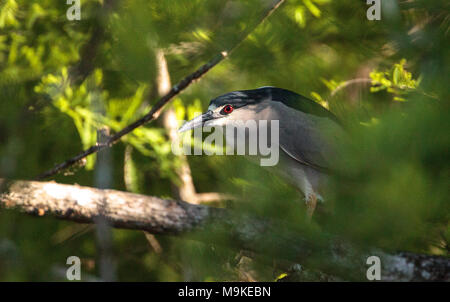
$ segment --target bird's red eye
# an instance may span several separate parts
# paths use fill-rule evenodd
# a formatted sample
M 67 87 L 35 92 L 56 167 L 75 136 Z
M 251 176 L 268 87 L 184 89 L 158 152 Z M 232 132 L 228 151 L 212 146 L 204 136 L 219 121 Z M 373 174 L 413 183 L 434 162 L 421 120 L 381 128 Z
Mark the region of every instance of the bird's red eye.
M 225 107 L 224 105 L 223 112 L 223 113 L 228 114 L 230 114 L 234 109 L 232 105 L 226 105 Z

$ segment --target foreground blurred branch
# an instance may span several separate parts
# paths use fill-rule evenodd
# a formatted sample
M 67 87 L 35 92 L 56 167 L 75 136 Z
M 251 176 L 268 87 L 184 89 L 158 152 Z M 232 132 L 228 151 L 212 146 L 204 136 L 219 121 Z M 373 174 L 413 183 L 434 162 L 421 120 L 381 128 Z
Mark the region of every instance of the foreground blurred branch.
M 368 256 L 373 255 L 380 257 L 382 266 L 382 280 L 411 281 L 430 280 L 450 281 L 450 259 L 443 257 L 405 253 L 389 254 L 379 251 L 362 253 L 352 246 L 341 242 L 329 236 L 312 237 L 274 221 L 234 213 L 229 210 L 205 206 L 112 190 L 104 190 L 74 185 L 65 185 L 51 182 L 15 181 L 0 180 L 1 196 L 0 194 L 0 205 L 7 208 L 14 208 L 32 215 L 42 216 L 48 214 L 58 218 L 81 223 L 92 223 L 100 214 L 115 228 L 143 230 L 153 234 L 183 235 L 189 238 L 246 250 L 280 259 L 284 259 L 351 280 L 365 280 L 367 267 L 366 262 Z
M 336 93 L 345 88 L 351 85 L 356 84 L 369 84 L 373 81 L 369 78 L 358 78 L 350 80 L 344 82 L 340 84 L 333 90 L 331 92 L 330 96 L 332 97 L 336 95 Z
M 81 82 L 85 80 L 92 71 L 94 70 L 96 57 L 101 44 L 104 41 L 106 33 L 105 26 L 106 20 L 108 16 L 113 10 L 117 4 L 117 0 L 106 0 L 101 4 L 97 4 L 97 8 L 95 12 L 94 18 L 92 18 L 93 22 L 91 37 L 82 48 L 80 54 L 80 60 L 70 68 L 70 78 L 71 82 L 77 81 Z
M 172 185 L 176 198 L 195 204 L 204 203 L 228 199 L 230 199 L 229 196 L 215 192 L 203 193 L 197 193 L 192 177 L 190 166 L 185 155 L 180 155 L 178 158 L 179 162 L 178 166 L 174 168 L 180 183 L 178 184 L 173 183 Z M 162 96 L 168 92 L 171 86 L 170 75 L 164 53 L 161 49 L 158 49 L 156 53 L 156 60 L 158 73 L 156 81 L 157 90 L 159 96 Z M 171 141 L 173 142 L 178 140 L 178 121 L 176 117 L 175 110 L 172 108 L 167 109 L 162 116 L 162 122 L 166 130 Z
M 243 33 L 236 43 L 227 49 L 224 49 L 208 62 L 203 65 L 194 72 L 186 77 L 170 89 L 169 92 L 162 96 L 145 116 L 129 125 L 113 135 L 103 144 L 99 144 L 95 145 L 49 170 L 37 176 L 37 179 L 43 179 L 57 174 L 75 164 L 86 157 L 112 145 L 120 140 L 125 135 L 137 128 L 145 124 L 158 118 L 164 106 L 177 95 L 192 83 L 200 78 L 225 58 L 261 23 L 276 9 L 282 4 L 284 0 L 273 0 L 263 13 L 261 18 L 256 23 Z

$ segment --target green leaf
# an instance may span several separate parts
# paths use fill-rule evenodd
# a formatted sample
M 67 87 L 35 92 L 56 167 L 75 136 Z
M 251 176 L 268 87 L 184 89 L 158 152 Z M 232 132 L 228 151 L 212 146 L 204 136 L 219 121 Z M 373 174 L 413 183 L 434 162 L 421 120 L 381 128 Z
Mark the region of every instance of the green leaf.
M 319 8 L 310 0 L 303 0 L 304 4 L 313 15 L 318 18 L 321 16 L 321 12 Z

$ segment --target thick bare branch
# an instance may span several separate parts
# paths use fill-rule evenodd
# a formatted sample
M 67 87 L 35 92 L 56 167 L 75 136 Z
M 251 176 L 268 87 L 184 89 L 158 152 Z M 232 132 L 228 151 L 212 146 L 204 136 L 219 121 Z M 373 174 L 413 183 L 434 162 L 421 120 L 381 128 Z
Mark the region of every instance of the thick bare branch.
M 125 135 L 137 128 L 157 118 L 166 104 L 182 91 L 195 81 L 199 79 L 210 70 L 224 59 L 261 23 L 276 9 L 285 1 L 283 0 L 273 0 L 264 12 L 261 19 L 253 26 L 248 29 L 236 43 L 228 49 L 223 50 L 208 62 L 203 65 L 193 73 L 189 75 L 171 88 L 169 92 L 159 99 L 149 112 L 145 116 L 129 125 L 124 128 L 110 137 L 106 143 L 93 146 L 49 170 L 37 176 L 37 179 L 44 179 L 52 176 L 62 171 L 75 164 L 84 158 L 90 155 L 98 152 L 103 149 L 111 146 L 120 140 Z
M 66 185 L 49 182 L 20 181 L 10 182 L 0 180 L 0 186 L 3 192 L 0 196 L 0 205 L 9 208 L 15 208 L 30 214 L 40 216 L 49 214 L 58 218 L 83 223 L 93 223 L 96 217 L 103 215 L 113 227 L 146 231 L 155 234 L 183 235 L 193 239 L 242 249 L 297 263 L 350 280 L 366 280 L 366 261 L 368 256 L 372 255 L 380 257 L 382 265 L 382 280 L 410 281 L 431 280 L 450 281 L 450 259 L 443 257 L 403 253 L 392 255 L 380 251 L 360 252 L 354 247 L 328 236 L 309 236 L 301 231 L 274 221 L 234 213 L 229 210 L 205 206 L 112 190 L 103 190 L 75 185 Z

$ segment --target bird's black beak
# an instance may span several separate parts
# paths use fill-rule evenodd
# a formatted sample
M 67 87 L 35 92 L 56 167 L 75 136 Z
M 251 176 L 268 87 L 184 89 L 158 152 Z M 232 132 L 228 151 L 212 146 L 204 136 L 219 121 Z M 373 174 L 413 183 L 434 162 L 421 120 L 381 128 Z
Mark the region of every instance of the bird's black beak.
M 191 120 L 185 123 L 178 131 L 179 132 L 183 132 L 196 128 L 203 126 L 206 122 L 211 120 L 214 119 L 213 112 L 210 110 L 205 113 L 199 116 L 198 116 Z

